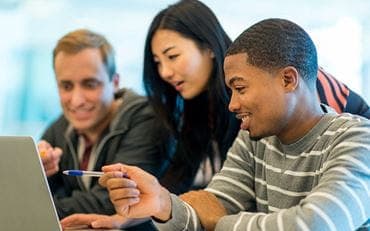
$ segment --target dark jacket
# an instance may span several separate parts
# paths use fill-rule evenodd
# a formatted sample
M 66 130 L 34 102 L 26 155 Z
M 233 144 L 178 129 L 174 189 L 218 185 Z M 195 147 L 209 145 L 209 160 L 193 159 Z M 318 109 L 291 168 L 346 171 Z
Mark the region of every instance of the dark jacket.
M 108 164 L 117 163 L 123 163 L 137 166 L 153 174 L 158 177 L 160 177 L 166 166 L 164 158 L 161 153 L 165 153 L 163 149 L 164 136 L 155 119 L 154 113 L 148 103 L 145 97 L 139 96 L 129 90 L 123 89 L 117 94 L 117 98 L 122 98 L 123 101 L 115 117 L 100 139 L 96 149 L 98 154 L 94 170 L 101 171 L 101 167 Z M 78 137 L 75 130 L 73 129 L 64 116 L 62 116 L 48 128 L 42 138 L 47 141 L 53 146 L 62 148 L 63 152 L 59 165 L 60 171 L 48 179 L 58 213 L 61 218 L 74 213 L 87 213 L 114 214 L 115 210 L 109 199 L 107 191 L 99 185 L 97 177 L 92 179 L 89 190 L 86 188 L 79 177 L 66 176 L 62 174 L 62 170 L 73 169 L 78 169 L 79 164 L 77 155 Z
M 370 109 L 368 105 L 364 99 L 345 85 L 345 84 L 339 81 L 334 77 L 330 74 L 326 72 L 321 66 L 318 71 L 317 88 L 320 102 L 325 104 L 331 107 L 338 113 L 348 112 L 352 114 L 360 115 L 366 118 L 370 119 Z

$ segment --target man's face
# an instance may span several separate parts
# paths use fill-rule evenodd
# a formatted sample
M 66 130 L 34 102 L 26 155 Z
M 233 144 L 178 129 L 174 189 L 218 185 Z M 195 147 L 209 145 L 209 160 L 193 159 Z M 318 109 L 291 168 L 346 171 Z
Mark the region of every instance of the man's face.
M 65 117 L 68 119 L 75 129 L 82 133 L 95 132 L 98 126 L 104 122 L 107 118 L 112 109 L 112 105 L 114 100 L 114 91 L 117 84 L 115 81 L 110 81 L 108 73 L 102 61 L 101 55 L 99 50 L 94 48 L 87 48 L 75 54 L 68 54 L 64 52 L 59 52 L 55 58 L 55 71 L 59 93 L 61 105 L 63 109 Z
M 287 118 L 288 113 L 286 113 L 287 108 L 286 99 L 287 95 L 284 89 L 284 82 L 280 72 L 271 73 L 251 65 L 247 63 L 247 53 L 242 53 L 233 55 L 227 56 L 224 63 L 225 79 L 226 84 L 232 91 L 232 96 L 229 105 L 229 111 L 236 113 L 237 118 L 242 119 L 241 129 L 248 130 L 252 139 L 258 139 L 273 135 L 279 135 L 283 130 L 287 123 Z

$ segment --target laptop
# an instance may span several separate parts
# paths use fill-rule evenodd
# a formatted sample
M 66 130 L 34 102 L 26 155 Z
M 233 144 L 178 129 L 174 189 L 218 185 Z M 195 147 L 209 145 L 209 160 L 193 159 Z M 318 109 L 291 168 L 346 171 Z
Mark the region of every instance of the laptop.
M 41 160 L 34 141 L 31 137 L 9 136 L 0 136 L 0 230 L 13 231 L 60 231 L 62 230 L 48 185 L 46 176 L 45 176 Z M 71 230 L 92 230 L 86 227 L 71 227 Z
M 55 231 L 62 230 L 59 221 L 52 199 L 44 172 L 43 167 L 34 142 L 31 137 L 22 137 L 0 136 L 0 206 L 0 230 L 36 230 L 40 231 L 45 230 Z

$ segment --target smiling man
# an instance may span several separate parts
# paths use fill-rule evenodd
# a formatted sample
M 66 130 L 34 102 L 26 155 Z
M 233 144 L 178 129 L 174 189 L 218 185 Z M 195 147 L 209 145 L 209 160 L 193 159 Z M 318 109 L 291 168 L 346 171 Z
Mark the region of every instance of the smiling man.
M 227 154 L 227 158 L 220 172 L 214 176 L 205 190 L 190 192 L 178 197 L 170 193 L 157 182 L 156 178 L 135 167 L 118 164 L 107 166 L 102 169 L 107 173 L 99 180 L 101 184 L 110 190 L 110 197 L 118 213 L 125 217 L 136 218 L 151 216 L 156 218 L 157 228 L 161 230 L 285 230 L 355 230 L 368 221 L 370 214 L 369 194 L 370 184 L 370 122 L 362 117 L 349 114 L 338 114 L 317 101 L 315 85 L 318 71 L 316 48 L 308 34 L 300 27 L 294 23 L 283 19 L 268 19 L 257 23 L 246 30 L 234 41 L 228 50 L 224 63 L 225 81 L 232 93 L 229 108 L 241 121 L 241 131 Z M 130 178 L 121 178 L 122 174 L 127 174 Z M 367 229 L 366 224 L 361 230 Z
M 91 213 L 110 214 L 114 213 L 114 207 L 110 202 L 107 190 L 99 186 L 97 178 L 66 176 L 62 174 L 62 170 L 75 169 L 100 171 L 102 166 L 118 162 L 122 163 L 138 165 L 157 176 L 161 174 L 165 162 L 161 154 L 163 140 L 153 112 L 145 97 L 140 96 L 127 89 L 119 89 L 119 76 L 116 71 L 113 48 L 107 40 L 101 35 L 88 30 L 76 30 L 65 35 L 58 42 L 53 53 L 53 63 L 63 114 L 46 130 L 38 146 L 55 203 L 60 218 L 75 213 Z

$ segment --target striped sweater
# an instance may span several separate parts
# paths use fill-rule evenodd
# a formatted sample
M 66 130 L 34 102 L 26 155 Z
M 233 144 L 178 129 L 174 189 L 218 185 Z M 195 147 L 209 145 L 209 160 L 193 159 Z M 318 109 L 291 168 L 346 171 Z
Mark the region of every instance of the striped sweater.
M 206 190 L 216 195 L 225 207 L 229 215 L 222 218 L 216 226 L 216 230 L 279 230 L 283 231 L 294 230 L 355 230 L 365 223 L 370 217 L 370 121 L 348 114 L 337 115 L 332 113 L 327 113 L 311 131 L 295 143 L 288 145 L 282 145 L 276 137 L 269 137 L 256 142 L 250 140 L 247 131 L 241 131 L 228 153 L 228 156 L 220 173 L 214 176 Z M 194 210 L 175 196 L 171 194 L 172 204 L 172 219 L 163 224 L 156 224 L 160 230 L 202 230 Z

